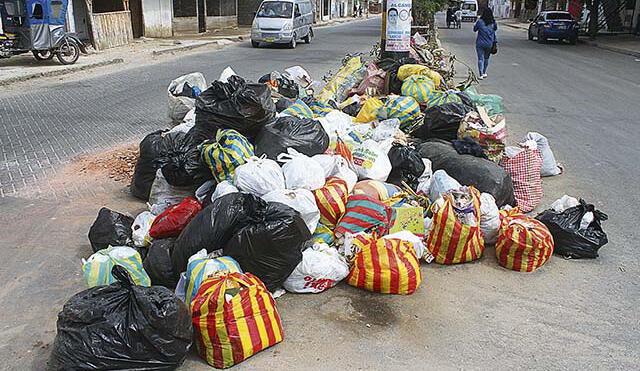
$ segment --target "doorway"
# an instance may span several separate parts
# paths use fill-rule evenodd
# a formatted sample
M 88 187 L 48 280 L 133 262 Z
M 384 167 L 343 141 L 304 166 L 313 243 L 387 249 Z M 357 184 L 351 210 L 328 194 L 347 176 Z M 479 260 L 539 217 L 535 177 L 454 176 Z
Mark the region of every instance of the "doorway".
M 198 32 L 202 33 L 206 32 L 206 23 L 205 4 L 205 0 L 197 0 L 197 4 L 198 26 Z
M 88 11 L 87 6 L 85 0 L 74 0 L 72 3 L 73 17 L 75 30 L 74 28 L 73 32 L 82 40 L 89 40 L 90 38 L 88 24 Z
M 143 22 L 142 3 L 141 5 L 142 0 L 129 0 L 129 7 L 131 19 L 133 35 L 134 39 L 143 36 L 144 30 Z

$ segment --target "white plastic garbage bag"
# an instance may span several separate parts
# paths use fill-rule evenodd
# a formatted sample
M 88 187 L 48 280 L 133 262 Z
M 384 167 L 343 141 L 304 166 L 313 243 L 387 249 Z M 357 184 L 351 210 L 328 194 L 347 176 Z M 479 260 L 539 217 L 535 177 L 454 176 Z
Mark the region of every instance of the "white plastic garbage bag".
M 308 71 L 306 71 L 303 67 L 299 66 L 294 66 L 287 68 L 283 71 L 290 76 L 290 78 L 300 86 L 303 88 L 309 87 L 313 81 L 311 76 Z
M 196 189 L 195 194 L 196 199 L 202 204 L 205 200 L 210 191 L 216 187 L 216 181 L 214 180 L 209 180 L 205 182 L 202 185 Z
M 290 190 L 286 189 L 282 190 L 276 190 L 262 196 L 262 199 L 268 202 L 278 202 L 289 206 L 300 213 L 301 217 L 305 222 L 311 234 L 315 231 L 320 219 L 320 212 L 316 203 L 314 194 L 309 190 L 301 188 L 302 189 Z
M 551 209 L 552 209 L 557 213 L 561 213 L 565 211 L 566 209 L 577 206 L 579 205 L 579 201 L 575 198 L 571 196 L 567 195 L 563 195 L 563 196 L 555 201 L 551 204 Z
M 376 141 L 380 141 L 391 138 L 394 138 L 400 126 L 400 122 L 396 117 L 391 119 L 383 120 L 376 124 L 375 128 L 373 130 L 372 135 L 372 139 Z
M 296 293 L 318 293 L 336 285 L 340 281 L 347 277 L 349 273 L 349 266 L 346 260 L 339 254 L 337 250 L 323 243 L 316 243 L 311 247 L 306 249 L 303 253 L 302 261 L 297 266 L 283 284 L 284 288 L 288 291 Z
M 226 180 L 217 184 L 216 188 L 213 193 L 211 197 L 212 202 L 217 199 L 227 194 L 239 192 L 238 188 L 231 183 L 230 181 Z
M 343 180 L 347 183 L 349 194 L 353 189 L 358 180 L 358 176 L 351 168 L 348 162 L 344 157 L 337 155 L 329 155 L 321 154 L 319 155 L 315 155 L 311 158 L 319 163 L 323 167 L 325 179 L 332 177 L 336 177 Z
M 170 83 L 167 89 L 168 99 L 168 116 L 176 124 L 181 122 L 189 111 L 195 107 L 195 99 L 190 97 L 182 96 L 175 96 L 182 92 L 184 86 L 187 82 L 192 86 L 198 87 L 203 92 L 207 87 L 207 83 L 203 74 L 199 72 L 194 72 L 177 78 Z
M 421 259 L 425 258 L 425 254 L 427 251 L 426 245 L 424 243 L 423 239 L 411 232 L 406 230 L 394 233 L 381 237 L 387 239 L 399 239 L 408 242 L 412 244 L 418 258 Z
M 525 137 L 523 141 L 534 140 L 537 144 L 537 148 L 540 152 L 542 159 L 542 164 L 540 172 L 541 176 L 552 176 L 561 174 L 563 171 L 561 167 L 557 163 L 554 155 L 552 151 L 547 138 L 543 135 L 539 133 L 535 132 L 529 132 Z
M 178 125 L 169 130 L 169 133 L 178 132 L 182 132 L 186 133 L 190 131 L 195 125 L 195 107 L 194 107 L 186 114 L 182 122 Z
M 236 75 L 237 75 L 233 69 L 229 66 L 227 66 L 221 73 L 219 78 L 218 80 L 224 83 L 227 83 L 229 78 L 230 77 Z
M 447 174 L 445 170 L 440 169 L 434 172 L 432 177 L 428 195 L 429 199 L 433 202 L 443 193 L 449 190 L 453 189 L 457 189 L 462 186 L 459 182 Z
M 260 158 L 253 156 L 246 163 L 237 167 L 234 174 L 233 185 L 239 190 L 243 192 L 253 194 L 259 197 L 275 190 L 285 189 L 285 180 L 283 172 L 277 162 L 266 158 Z
M 485 244 L 492 245 L 496 243 L 500 226 L 500 214 L 494 197 L 488 193 L 481 193 L 480 198 L 480 228 L 484 238 Z
M 369 139 L 364 142 L 353 150 L 352 153 L 354 163 L 359 179 L 369 179 L 381 181 L 386 181 L 389 174 L 392 169 L 392 166 L 388 157 L 387 152 L 376 141 Z
M 298 152 L 292 148 L 288 148 L 286 153 L 282 153 L 277 156 L 277 160 L 283 164 L 282 169 L 285 179 L 286 188 L 293 190 L 301 188 L 307 189 L 313 191 L 323 187 L 325 183 L 324 170 L 322 166 L 310 157 Z
M 150 227 L 153 222 L 156 216 L 149 211 L 144 211 L 137 216 L 134 220 L 134 222 L 131 227 L 132 231 L 132 239 L 136 247 L 146 247 L 150 245 L 152 240 L 149 234 Z
M 181 202 L 184 198 L 193 197 L 194 187 L 190 186 L 179 187 L 170 185 L 163 176 L 161 169 L 158 169 L 153 183 L 151 189 L 148 203 L 150 206 L 150 211 L 155 215 L 159 215 L 168 207 Z
M 422 157 L 422 161 L 424 165 L 425 169 L 421 176 L 418 179 L 418 184 L 416 190 L 418 192 L 422 192 L 428 196 L 431 183 L 431 179 L 433 175 L 432 168 L 432 164 L 430 160 Z
M 336 110 L 332 110 L 324 116 L 316 119 L 321 124 L 323 128 L 330 138 L 330 142 L 335 142 L 337 137 L 335 132 L 346 132 L 350 130 L 353 122 L 350 116 L 343 112 Z

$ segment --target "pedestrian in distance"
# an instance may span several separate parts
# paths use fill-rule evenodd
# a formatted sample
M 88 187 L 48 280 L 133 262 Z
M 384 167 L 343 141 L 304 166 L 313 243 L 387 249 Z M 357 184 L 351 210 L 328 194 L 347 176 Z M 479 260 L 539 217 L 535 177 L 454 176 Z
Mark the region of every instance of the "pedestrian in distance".
M 489 59 L 493 49 L 498 50 L 495 44 L 497 41 L 496 36 L 497 26 L 491 9 L 487 7 L 483 7 L 481 10 L 481 15 L 474 25 L 474 32 L 477 32 L 476 43 L 476 48 L 478 60 L 479 78 L 483 79 L 487 77 L 487 68 L 489 64 Z

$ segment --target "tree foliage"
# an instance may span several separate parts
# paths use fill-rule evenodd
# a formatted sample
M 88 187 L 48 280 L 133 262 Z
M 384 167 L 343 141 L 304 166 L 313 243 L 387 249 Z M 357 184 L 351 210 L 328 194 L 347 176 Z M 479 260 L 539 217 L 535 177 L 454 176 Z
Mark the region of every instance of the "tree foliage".
M 449 2 L 448 0 L 412 0 L 412 9 L 414 25 L 419 26 L 432 26 L 435 24 L 435 20 L 434 16 L 436 12 L 444 10 Z

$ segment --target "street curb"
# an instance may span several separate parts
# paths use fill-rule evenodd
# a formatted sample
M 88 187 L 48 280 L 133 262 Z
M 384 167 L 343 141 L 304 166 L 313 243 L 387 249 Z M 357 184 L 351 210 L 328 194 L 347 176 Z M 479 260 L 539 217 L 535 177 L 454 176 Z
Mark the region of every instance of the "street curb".
M 44 77 L 50 77 L 59 76 L 92 69 L 96 68 L 120 63 L 124 63 L 124 58 L 115 58 L 108 60 L 102 61 L 85 65 L 65 68 L 60 70 L 51 71 L 35 73 L 21 76 L 11 77 L 4 79 L 0 80 L 0 86 L 4 86 L 12 84 L 17 82 L 21 82 L 37 78 Z
M 224 47 L 218 43 L 218 39 L 214 41 L 206 42 L 190 45 L 183 46 L 179 46 L 171 48 L 158 50 L 153 50 L 152 53 L 153 56 L 168 54 L 177 52 L 181 52 L 195 49 L 216 44 L 220 49 Z
M 621 54 L 637 57 L 640 57 L 640 52 L 637 52 L 622 48 L 599 44 L 597 42 L 586 40 L 582 40 L 585 44 L 605 50 L 606 50 L 614 52 Z

